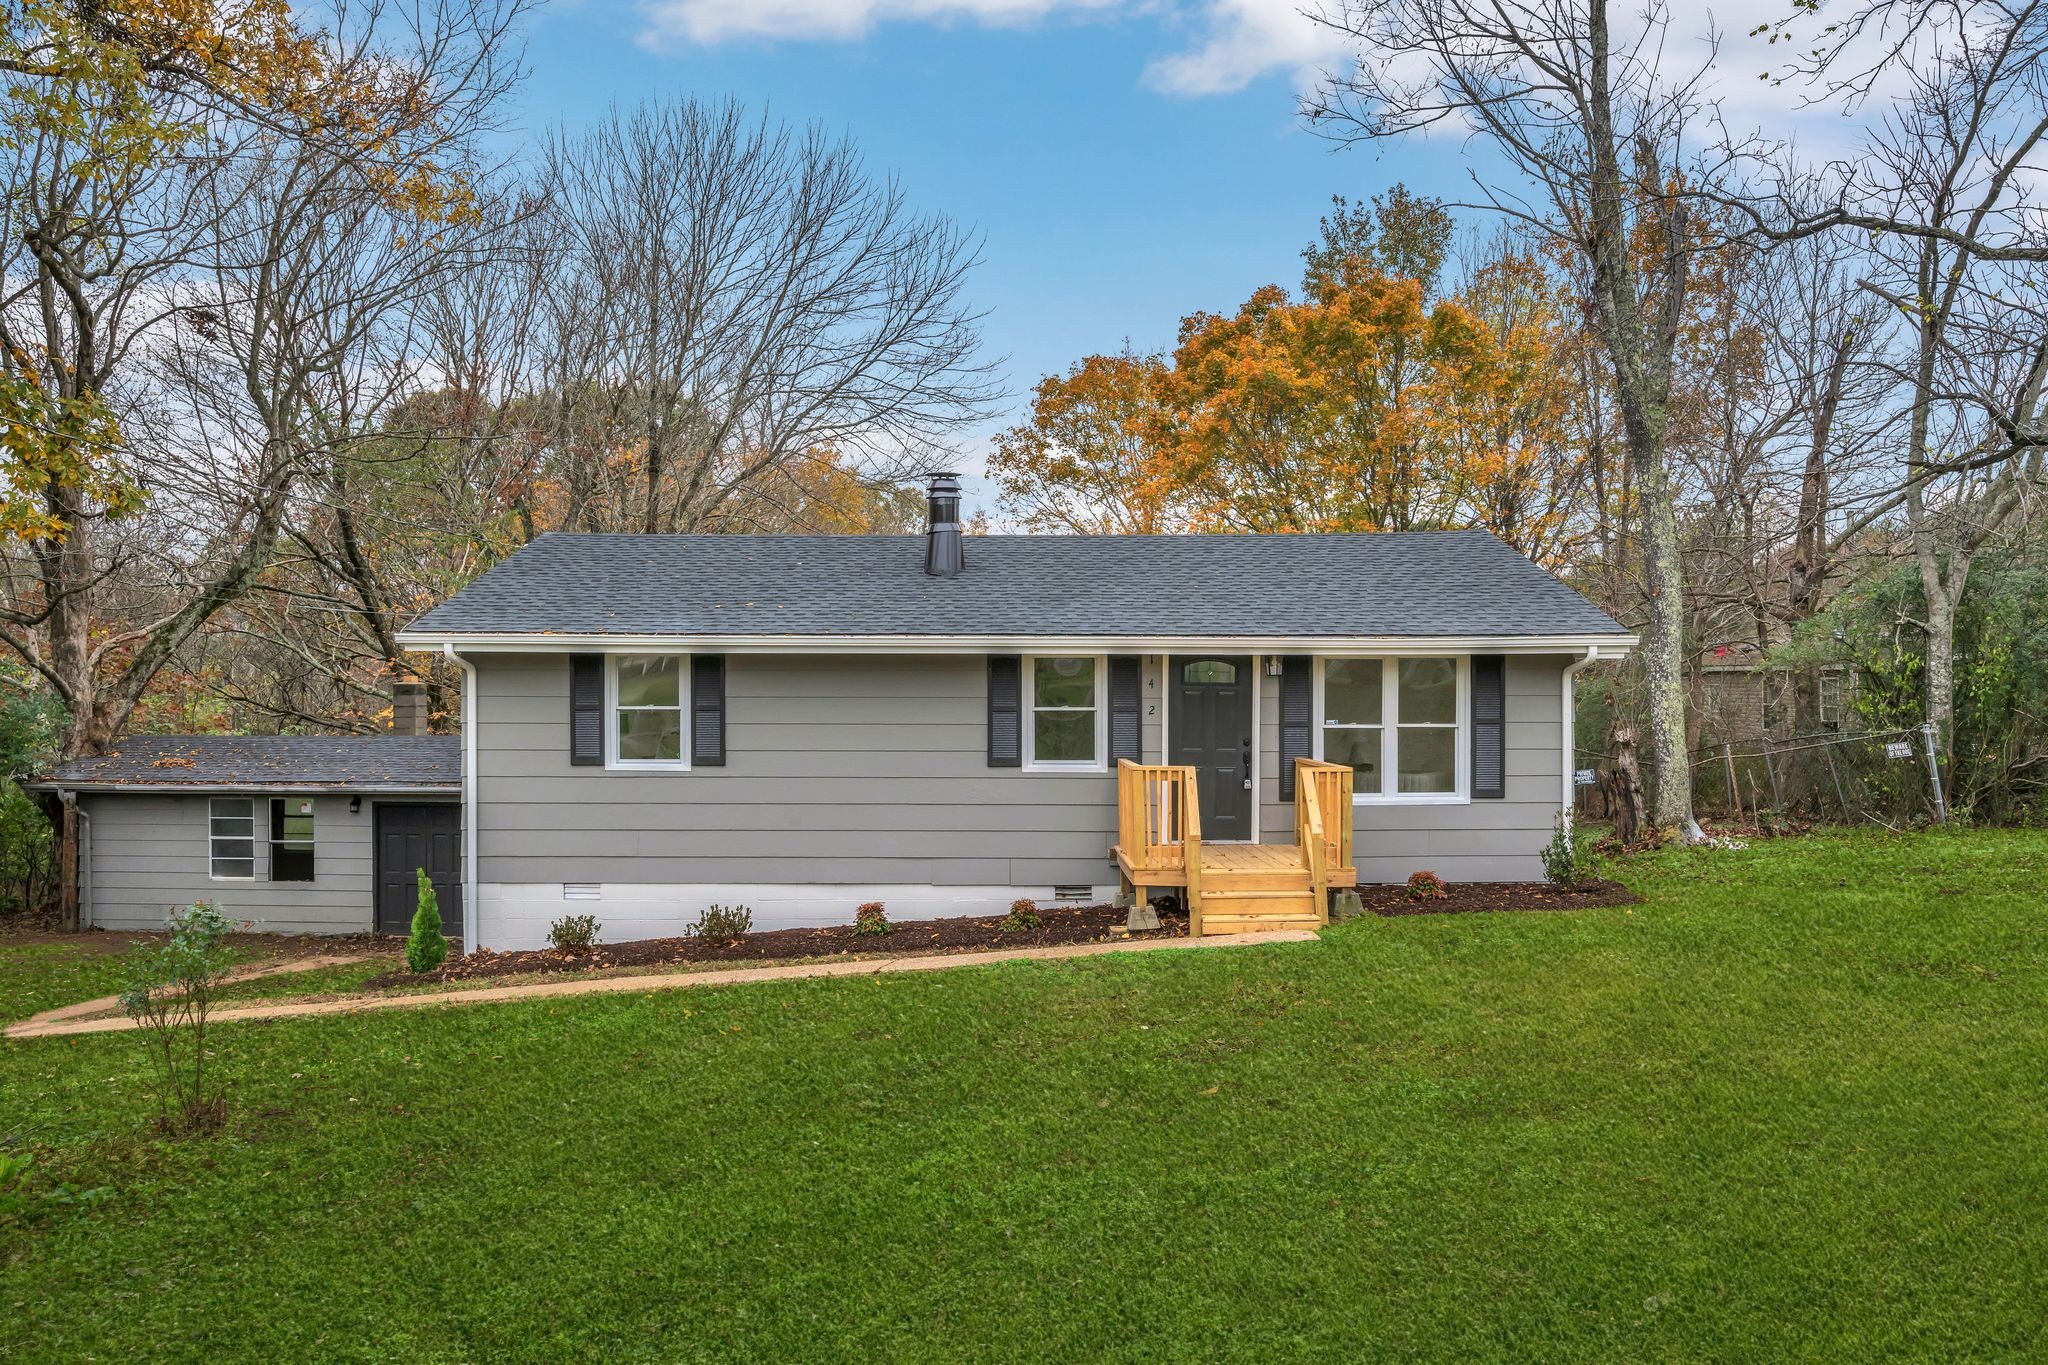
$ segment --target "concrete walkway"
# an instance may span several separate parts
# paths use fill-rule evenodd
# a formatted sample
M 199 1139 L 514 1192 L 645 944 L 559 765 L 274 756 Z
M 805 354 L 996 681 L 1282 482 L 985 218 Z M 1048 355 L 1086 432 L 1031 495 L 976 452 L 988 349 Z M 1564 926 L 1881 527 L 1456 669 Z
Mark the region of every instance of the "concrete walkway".
M 362 954 L 330 954 L 286 959 L 234 970 L 222 979 L 223 985 L 369 960 Z M 20 1036 L 39 1036 L 43 1026 L 77 1019 L 82 1016 L 102 1014 L 120 1008 L 120 995 L 110 995 L 70 1005 L 40 1012 L 6 1027 L 7 1036 L 15 1036 L 15 1030 L 24 1030 Z
M 777 981 L 935 971 L 1017 960 L 1060 960 L 1109 954 L 1183 949 L 1189 950 L 1310 941 L 1317 937 L 1312 930 L 1291 930 L 1180 938 L 1146 939 L 969 953 L 839 960 L 819 963 L 724 969 L 461 989 L 440 993 L 370 997 L 215 1009 L 209 1023 L 310 1017 L 392 1009 L 423 1008 L 599 994 L 632 993 Z M 7 1026 L 6 1036 L 15 1040 L 127 1030 L 137 1025 L 125 1016 L 90 1019 L 68 1017 L 106 1007 L 103 1001 L 50 1012 Z

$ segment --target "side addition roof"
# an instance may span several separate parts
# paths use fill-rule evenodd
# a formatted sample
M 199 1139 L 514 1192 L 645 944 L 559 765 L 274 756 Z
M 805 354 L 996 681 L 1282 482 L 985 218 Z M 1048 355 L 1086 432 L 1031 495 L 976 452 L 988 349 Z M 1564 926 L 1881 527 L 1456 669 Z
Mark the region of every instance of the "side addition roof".
M 459 793 L 462 779 L 462 741 L 456 736 L 176 736 L 134 736 L 121 740 L 110 753 L 65 761 L 29 785 L 39 788 L 170 790 L 329 790 L 353 792 Z
M 932 641 L 1490 638 L 1596 639 L 1622 648 L 1634 641 L 1625 628 L 1573 589 L 1485 531 L 1360 534 L 1175 536 L 986 536 L 966 540 L 966 569 L 952 578 L 922 573 L 924 537 L 547 534 L 410 624 L 400 639 L 416 647 L 530 636 L 707 638 L 732 642 L 842 639 Z

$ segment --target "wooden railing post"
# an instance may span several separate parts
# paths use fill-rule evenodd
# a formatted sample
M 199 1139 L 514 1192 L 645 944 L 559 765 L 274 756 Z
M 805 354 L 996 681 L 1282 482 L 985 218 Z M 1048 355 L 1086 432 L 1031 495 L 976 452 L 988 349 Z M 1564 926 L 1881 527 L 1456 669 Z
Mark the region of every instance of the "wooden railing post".
M 1187 900 L 1190 936 L 1198 937 L 1202 934 L 1201 841 L 1198 796 L 1192 768 L 1179 768 L 1183 797 L 1183 809 L 1185 813 L 1184 840 Z

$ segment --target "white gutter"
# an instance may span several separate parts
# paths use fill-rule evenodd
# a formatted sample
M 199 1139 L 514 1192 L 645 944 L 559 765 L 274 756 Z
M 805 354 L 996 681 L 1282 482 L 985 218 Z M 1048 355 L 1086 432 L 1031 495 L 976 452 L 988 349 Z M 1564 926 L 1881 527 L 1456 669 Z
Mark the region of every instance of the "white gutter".
M 1577 674 L 1603 656 L 1597 647 L 1589 647 L 1583 657 L 1571 663 L 1563 670 L 1561 687 L 1562 703 L 1562 754 L 1563 768 L 1561 809 L 1568 829 L 1571 824 L 1575 802 L 1575 679 Z
M 458 654 L 452 642 L 444 642 L 444 655 L 463 672 L 462 736 L 463 754 L 461 801 L 463 875 L 464 953 L 468 954 L 477 951 L 479 918 L 477 860 L 477 675 L 473 663 Z
M 1635 634 L 1467 636 L 1172 636 L 755 635 L 502 632 L 467 634 L 401 632 L 397 642 L 407 649 L 439 649 L 450 654 L 457 647 L 473 652 L 545 652 L 686 649 L 708 652 L 816 654 L 983 654 L 991 652 L 1043 652 L 1164 654 L 1197 652 L 1421 655 L 1452 653 L 1499 653 L 1532 654 L 1593 651 L 1604 657 L 1620 657 L 1639 642 Z

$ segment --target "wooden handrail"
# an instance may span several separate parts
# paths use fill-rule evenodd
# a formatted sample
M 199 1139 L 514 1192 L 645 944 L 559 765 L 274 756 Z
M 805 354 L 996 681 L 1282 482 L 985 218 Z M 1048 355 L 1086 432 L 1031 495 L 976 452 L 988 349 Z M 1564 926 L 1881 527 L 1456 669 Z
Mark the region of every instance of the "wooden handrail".
M 1307 859 L 1310 840 L 1306 827 L 1306 812 L 1312 808 L 1317 824 L 1325 878 L 1333 870 L 1353 867 L 1354 810 L 1353 803 L 1355 773 L 1349 766 L 1305 758 L 1296 760 L 1297 839 Z
M 1193 797 L 1194 769 L 1184 766 L 1139 764 L 1129 760 L 1118 760 L 1119 849 L 1135 871 L 1177 871 L 1185 866 L 1190 834 L 1199 836 L 1199 820 Z
M 1298 780 L 1296 786 L 1296 836 L 1310 875 L 1312 903 L 1321 922 L 1327 923 L 1329 851 L 1323 820 L 1319 783 L 1309 780 Z
M 1198 938 L 1203 934 L 1201 842 L 1198 788 L 1193 767 L 1181 769 L 1185 776 L 1184 785 L 1186 818 L 1185 841 L 1186 876 L 1186 907 L 1189 918 L 1189 935 Z
M 1201 829 L 1195 769 L 1184 765 L 1145 765 L 1125 759 L 1118 762 L 1118 851 L 1132 881 L 1142 887 L 1146 873 L 1173 873 L 1172 881 L 1185 884 L 1192 934 L 1200 933 Z

